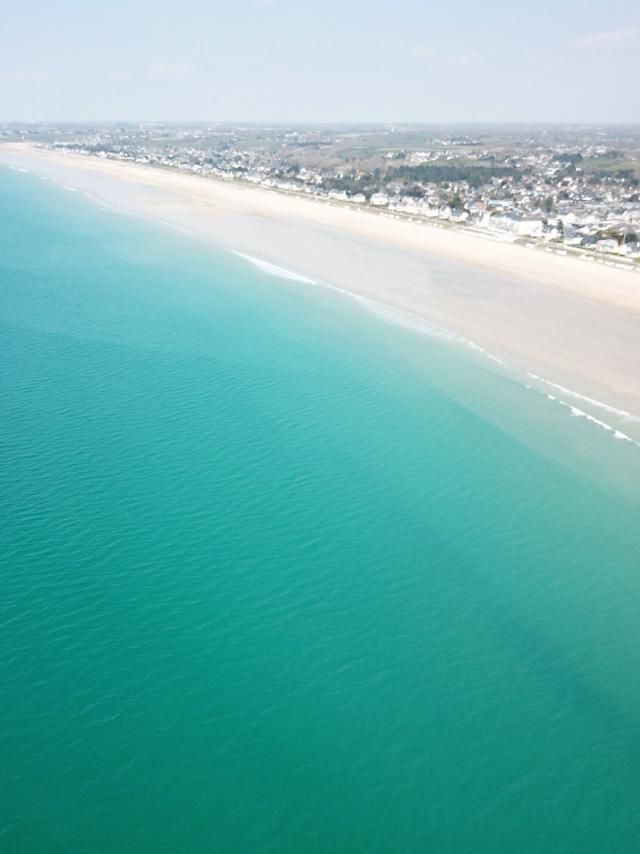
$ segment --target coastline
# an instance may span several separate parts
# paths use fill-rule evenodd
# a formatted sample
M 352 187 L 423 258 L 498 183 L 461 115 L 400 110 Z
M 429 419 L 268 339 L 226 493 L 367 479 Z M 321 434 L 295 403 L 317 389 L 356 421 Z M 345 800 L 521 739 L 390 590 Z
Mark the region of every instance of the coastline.
M 364 211 L 260 189 L 153 168 L 14 144 L 0 146 L 0 163 L 52 178 L 117 208 L 196 233 L 231 251 L 293 271 L 303 279 L 325 282 L 364 301 L 371 301 L 450 332 L 538 382 L 549 382 L 590 404 L 640 416 L 640 277 L 636 273 L 536 251 L 422 223 L 412 223 Z

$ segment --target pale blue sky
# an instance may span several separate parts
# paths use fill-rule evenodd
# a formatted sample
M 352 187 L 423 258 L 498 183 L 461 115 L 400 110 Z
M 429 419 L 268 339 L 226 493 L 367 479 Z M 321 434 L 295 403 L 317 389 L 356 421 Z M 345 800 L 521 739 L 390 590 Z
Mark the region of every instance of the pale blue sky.
M 24 0 L 20 3 L 7 2 L 0 13 L 0 120 L 174 119 L 178 120 L 491 122 L 495 121 L 640 122 L 640 3 L 636 0 L 607 3 L 572 0 L 420 2 L 416 0 L 325 0 L 313 3 L 289 0 L 183 0 L 174 3 L 146 0 Z

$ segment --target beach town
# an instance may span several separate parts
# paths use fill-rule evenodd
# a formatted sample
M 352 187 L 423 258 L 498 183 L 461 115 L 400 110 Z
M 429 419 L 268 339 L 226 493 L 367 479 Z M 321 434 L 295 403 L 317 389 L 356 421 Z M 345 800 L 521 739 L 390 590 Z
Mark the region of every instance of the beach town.
M 319 127 L 148 124 L 124 125 L 0 125 L 0 142 L 31 142 L 49 148 L 235 182 L 349 206 L 372 209 L 385 216 L 455 228 L 560 255 L 571 254 L 593 263 L 640 271 L 640 133 L 636 127 L 483 126 L 479 127 L 353 126 Z

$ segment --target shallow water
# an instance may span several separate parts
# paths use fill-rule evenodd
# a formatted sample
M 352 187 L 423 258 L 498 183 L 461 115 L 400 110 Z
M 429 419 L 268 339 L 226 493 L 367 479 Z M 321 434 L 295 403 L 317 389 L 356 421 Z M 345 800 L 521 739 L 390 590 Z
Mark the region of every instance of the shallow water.
M 637 449 L 577 417 L 465 346 L 387 323 L 342 295 L 278 276 L 166 229 L 99 209 L 82 197 L 9 170 L 0 170 L 0 253 L 3 440 L 0 516 L 8 558 L 3 569 L 0 848 L 9 851 L 263 851 L 630 852 L 637 849 L 640 760 L 637 616 L 640 604 Z

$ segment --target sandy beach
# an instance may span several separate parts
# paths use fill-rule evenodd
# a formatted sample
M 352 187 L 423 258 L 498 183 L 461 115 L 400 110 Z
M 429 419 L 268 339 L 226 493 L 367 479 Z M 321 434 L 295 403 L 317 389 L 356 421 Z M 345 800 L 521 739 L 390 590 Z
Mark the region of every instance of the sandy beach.
M 640 274 L 537 251 L 436 226 L 399 220 L 370 212 L 179 173 L 19 145 L 0 145 L 0 163 L 49 177 L 122 209 L 200 234 L 221 246 L 285 268 L 299 275 L 330 284 L 445 329 L 471 341 L 518 371 L 536 375 L 576 393 L 566 398 L 592 414 L 605 411 L 603 405 L 640 417 Z M 625 420 L 623 415 L 609 410 L 609 415 Z

